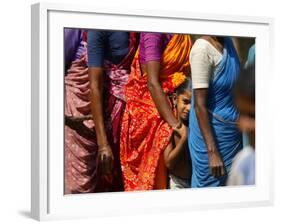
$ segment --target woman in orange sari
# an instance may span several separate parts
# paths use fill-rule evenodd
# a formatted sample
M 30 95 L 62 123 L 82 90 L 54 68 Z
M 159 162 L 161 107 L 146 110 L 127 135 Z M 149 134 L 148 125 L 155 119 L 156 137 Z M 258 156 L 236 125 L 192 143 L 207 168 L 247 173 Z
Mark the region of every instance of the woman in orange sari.
M 140 47 L 136 54 L 131 67 L 130 79 L 125 88 L 125 95 L 127 103 L 122 122 L 120 145 L 120 158 L 125 191 L 163 189 L 167 189 L 167 174 L 163 158 L 163 153 L 170 139 L 173 130 L 180 135 L 186 134 L 186 127 L 180 125 L 173 113 L 168 95 L 173 92 L 175 88 L 181 84 L 189 73 L 190 68 L 189 63 L 189 55 L 192 43 L 189 35 L 173 34 L 147 33 L 141 33 L 140 38 Z

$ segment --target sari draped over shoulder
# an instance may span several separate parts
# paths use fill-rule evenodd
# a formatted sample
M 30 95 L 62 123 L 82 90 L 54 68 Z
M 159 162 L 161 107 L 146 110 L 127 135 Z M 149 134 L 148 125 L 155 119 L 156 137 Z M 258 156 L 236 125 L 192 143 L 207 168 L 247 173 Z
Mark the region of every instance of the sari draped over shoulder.
M 124 185 L 126 191 L 140 190 L 163 189 L 167 189 L 167 179 L 166 170 L 162 154 L 169 141 L 173 129 L 163 119 L 160 115 L 154 103 L 150 93 L 147 87 L 147 74 L 142 74 L 139 59 L 139 52 L 137 51 L 131 67 L 131 73 L 129 81 L 125 87 L 126 107 L 123 117 L 121 130 L 120 145 L 120 156 Z M 161 64 L 160 81 L 165 93 L 173 92 L 175 88 L 183 82 L 189 66 L 189 55 L 191 47 L 191 40 L 189 35 L 179 35 L 175 34 L 169 42 L 162 55 Z
M 93 119 L 85 120 L 81 129 L 74 130 L 65 124 L 65 194 L 76 193 L 109 192 L 116 191 L 123 191 L 123 186 L 119 156 L 120 148 L 119 140 L 120 132 L 120 121 L 125 107 L 124 94 L 124 87 L 129 78 L 130 70 L 130 66 L 136 51 L 137 45 L 136 33 L 130 33 L 130 48 L 129 52 L 118 66 L 109 61 L 105 61 L 104 66 L 105 71 L 104 86 L 104 106 L 105 110 L 104 119 L 107 137 L 113 152 L 114 158 L 114 165 L 112 175 L 104 176 L 100 176 L 97 167 L 97 155 L 98 149 L 96 135 L 94 129 L 94 124 Z M 90 88 L 87 60 L 87 44 L 84 40 L 84 51 L 81 57 L 72 62 L 70 67 L 67 71 L 65 78 L 65 116 L 81 117 L 91 115 Z
M 227 172 L 228 174 L 233 159 L 242 147 L 242 138 L 237 126 L 237 122 L 239 114 L 234 104 L 232 90 L 240 70 L 240 65 L 239 60 L 231 39 L 227 37 L 228 38 L 224 38 L 224 47 L 222 59 L 214 72 L 214 78 L 210 80 L 208 92 L 207 107 L 209 112 L 209 116 L 211 127 L 217 148 L 223 160 L 226 171 L 226 175 L 219 178 L 216 178 L 210 174 L 208 160 L 207 149 L 199 127 L 194 106 L 194 102 L 193 98 L 190 112 L 189 127 L 189 148 L 192 161 L 192 187 L 221 186 L 226 185 Z

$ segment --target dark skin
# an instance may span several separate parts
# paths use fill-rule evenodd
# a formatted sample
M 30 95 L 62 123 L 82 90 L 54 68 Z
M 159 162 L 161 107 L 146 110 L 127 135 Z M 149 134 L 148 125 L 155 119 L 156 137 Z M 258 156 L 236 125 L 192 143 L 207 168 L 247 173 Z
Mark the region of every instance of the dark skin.
M 91 67 L 89 70 L 90 87 L 91 95 L 91 109 L 93 120 L 95 124 L 95 129 L 97 138 L 97 142 L 99 147 L 98 152 L 98 163 L 99 169 L 102 175 L 107 175 L 111 173 L 113 166 L 113 161 L 114 159 L 112 151 L 107 138 L 104 122 L 104 118 L 103 113 L 104 115 L 103 100 L 103 68 L 95 67 Z
M 190 111 L 191 93 L 190 91 L 187 91 L 178 96 L 174 96 L 174 105 L 176 105 L 177 118 L 187 130 L 186 135 L 180 136 L 176 133 L 173 134 L 169 143 L 164 152 L 164 158 L 166 166 L 172 174 L 184 179 L 191 179 L 191 166 L 190 159 L 187 154 L 185 149 L 186 149 L 188 133 L 188 129 L 185 123 L 187 121 L 189 112 Z
M 208 92 L 207 88 L 194 89 L 194 102 L 196 115 L 202 135 L 206 145 L 208 155 L 209 165 L 209 170 L 212 175 L 217 178 L 223 176 L 225 172 L 224 164 L 218 151 L 216 145 L 210 124 L 209 116 L 208 111 L 207 104 Z M 204 36 L 200 38 L 202 38 L 210 42 L 218 51 L 222 53 L 223 49 L 223 44 L 222 40 L 216 37 Z
M 94 135 L 92 130 L 86 126 L 83 122 L 86 120 L 92 119 L 92 115 L 82 116 L 79 117 L 75 116 L 71 116 L 65 115 L 65 125 L 76 131 L 77 133 L 87 139 L 92 139 Z M 88 68 L 85 68 L 83 58 L 80 59 L 72 63 L 75 64 L 76 64 L 76 68 L 71 68 L 70 67 L 69 72 L 73 72 L 77 73 L 82 76 L 88 73 Z
M 104 125 L 103 108 L 102 101 L 103 103 L 103 72 L 102 68 L 89 68 L 90 85 L 91 93 L 91 109 L 93 118 L 95 125 L 96 134 L 99 147 L 99 165 L 103 174 L 110 174 L 112 169 L 113 161 L 114 160 L 111 147 L 108 143 Z M 165 121 L 181 136 L 186 135 L 186 128 L 178 124 L 177 120 L 173 114 L 166 96 L 162 89 L 159 79 L 160 73 L 160 62 L 155 61 L 151 61 L 146 64 L 141 66 L 143 73 L 147 72 L 148 76 L 148 88 L 150 92 L 157 109 Z
M 103 110 L 103 68 L 94 67 L 89 69 L 89 73 L 91 96 L 91 114 L 86 116 L 76 117 L 69 116 L 65 116 L 65 124 L 71 128 L 75 130 L 82 136 L 86 138 L 92 138 L 94 137 L 93 133 L 91 129 L 84 125 L 83 121 L 93 119 L 95 126 L 97 141 L 99 147 L 98 152 L 98 166 L 101 175 L 106 175 L 110 174 L 113 166 L 113 160 L 114 160 L 112 151 L 107 139 L 104 123 Z
M 92 117 L 91 115 L 89 116 L 78 117 L 68 116 L 66 114 L 65 119 L 65 125 L 66 125 L 71 128 L 71 129 L 76 130 L 77 133 L 85 138 L 89 139 L 93 138 L 93 133 L 91 129 L 84 125 L 83 121 L 91 119 Z
M 89 68 L 90 85 L 91 93 L 91 108 L 93 120 L 95 124 L 95 128 L 97 137 L 97 141 L 99 146 L 99 165 L 101 169 L 101 173 L 106 175 L 111 173 L 113 165 L 113 159 L 114 161 L 112 150 L 108 142 L 106 134 L 104 125 L 103 108 L 102 101 L 103 103 L 103 68 Z M 166 96 L 161 87 L 159 79 L 160 73 L 160 62 L 150 61 L 146 65 L 142 65 L 142 71 L 143 73 L 147 71 L 148 75 L 148 88 L 151 94 L 153 100 L 160 114 L 164 119 L 170 126 L 175 127 L 178 125 L 177 119 L 175 118 L 170 107 Z M 174 129 L 180 135 L 186 135 L 186 130 L 183 126 L 179 126 Z
M 169 103 L 166 95 L 163 91 L 159 80 L 160 74 L 161 66 L 160 62 L 156 61 L 150 61 L 145 64 L 146 65 L 141 65 L 142 73 L 146 73 L 147 71 L 148 77 L 148 81 L 147 83 L 149 91 L 157 109 L 162 118 L 172 127 L 173 127 L 174 131 L 178 133 L 181 136 L 187 135 L 187 131 L 185 127 L 179 123 L 178 122 L 172 111 L 171 107 Z

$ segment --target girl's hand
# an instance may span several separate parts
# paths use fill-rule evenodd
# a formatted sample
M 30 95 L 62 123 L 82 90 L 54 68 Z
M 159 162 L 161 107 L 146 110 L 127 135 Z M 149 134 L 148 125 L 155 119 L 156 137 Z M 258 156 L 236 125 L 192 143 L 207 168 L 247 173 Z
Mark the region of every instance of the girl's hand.
M 176 134 L 180 135 L 181 138 L 187 138 L 187 127 L 181 123 L 180 123 L 174 128 L 172 129 L 174 130 Z

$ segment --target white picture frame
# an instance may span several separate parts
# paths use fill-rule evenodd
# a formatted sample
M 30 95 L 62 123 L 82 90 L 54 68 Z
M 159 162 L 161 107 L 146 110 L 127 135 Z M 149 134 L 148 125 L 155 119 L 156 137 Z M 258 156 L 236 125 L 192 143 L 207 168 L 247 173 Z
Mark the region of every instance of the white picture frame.
M 263 87 L 270 91 L 270 81 L 268 77 L 273 74 L 268 57 L 272 55 L 273 43 L 273 19 L 269 18 L 223 15 L 183 12 L 113 9 L 98 8 L 91 6 L 40 3 L 31 5 L 32 11 L 32 132 L 31 201 L 31 214 L 34 219 L 43 220 L 125 215 L 129 212 L 133 214 L 202 209 L 240 207 L 267 205 L 273 204 L 273 163 L 271 134 L 262 132 L 269 126 L 270 117 L 266 108 L 268 100 L 261 91 Z M 210 188 L 173 191 L 128 192 L 112 193 L 68 195 L 63 194 L 63 107 L 63 27 L 145 31 L 203 34 L 252 37 L 256 38 L 256 160 L 256 186 L 249 186 Z M 262 74 L 267 74 L 267 78 Z

